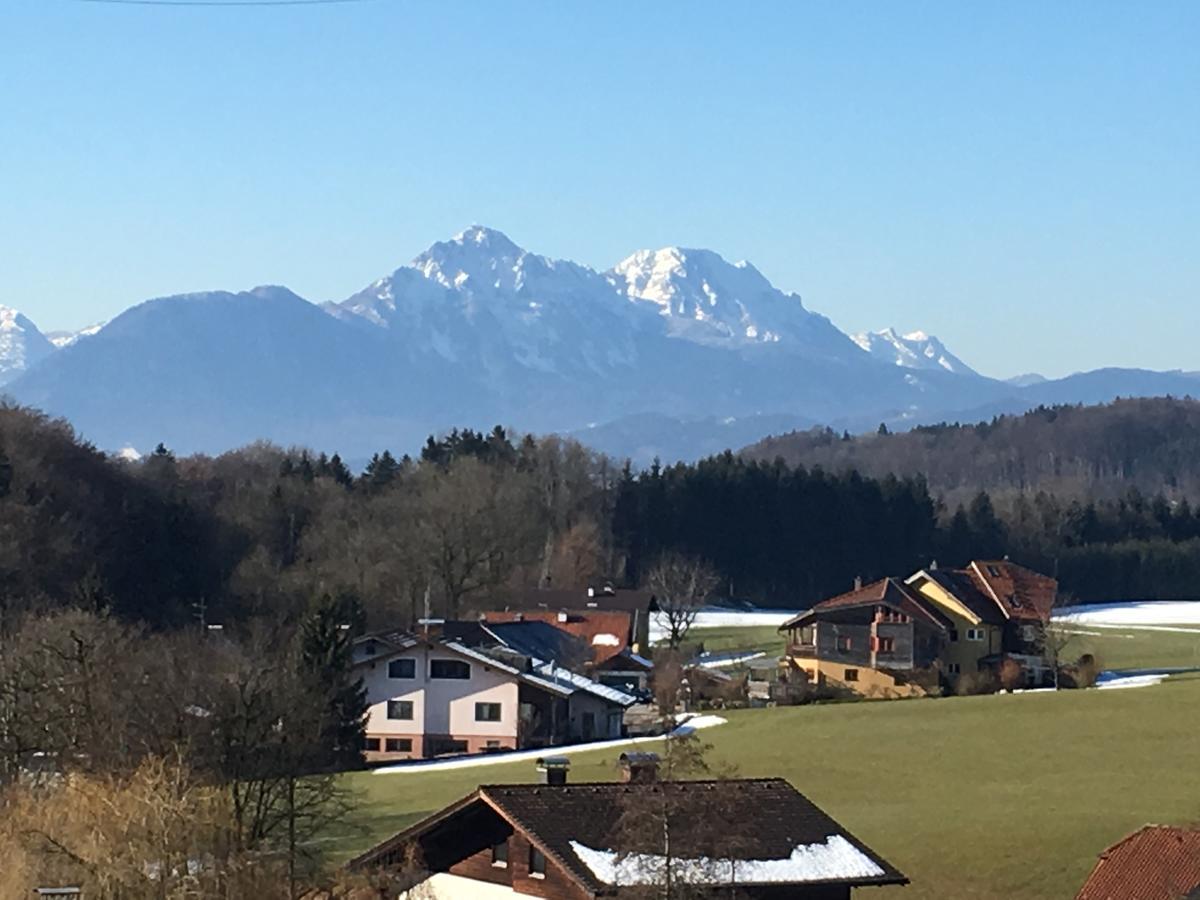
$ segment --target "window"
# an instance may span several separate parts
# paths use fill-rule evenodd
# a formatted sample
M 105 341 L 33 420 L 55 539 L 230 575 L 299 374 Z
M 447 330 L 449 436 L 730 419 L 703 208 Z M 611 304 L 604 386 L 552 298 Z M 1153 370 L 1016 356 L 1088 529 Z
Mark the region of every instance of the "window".
M 1027 643 L 1034 643 L 1037 639 L 1037 629 L 1031 625 L 1022 626 L 1021 634 L 1023 640 Z
M 858 682 L 858 669 L 844 669 L 844 680 L 847 682 Z
M 539 850 L 531 846 L 529 854 L 529 873 L 531 878 L 545 878 L 545 873 L 546 861 L 543 853 Z
M 955 629 L 949 629 L 949 642 L 957 642 L 959 639 L 958 631 Z
M 895 640 L 891 637 L 878 637 L 878 652 L 887 654 L 894 653 L 895 649 Z
M 387 752 L 411 752 L 412 748 L 412 740 L 408 738 L 388 738 L 385 742 L 385 747 Z
M 389 661 L 388 666 L 388 677 L 392 679 L 411 679 L 415 678 L 415 660 L 410 658 L 405 659 L 397 659 Z
M 956 675 L 961 673 L 961 667 L 959 663 L 949 663 L 947 666 L 947 670 L 948 674 Z
M 370 640 L 365 645 L 364 651 L 366 656 L 374 656 L 377 651 L 377 646 L 375 640 Z
M 366 738 L 364 744 L 364 749 L 368 752 L 378 752 L 380 749 L 380 738 Z
M 391 720 L 413 720 L 413 703 L 410 701 L 398 700 L 389 700 L 387 703 L 387 718 Z
M 497 750 L 502 749 L 499 740 L 493 739 L 488 739 L 485 744 L 485 749 L 490 750 Z
M 969 641 L 974 641 L 978 642 L 984 640 L 984 629 L 976 629 L 972 628 L 967 630 L 966 635 L 966 639 Z
M 459 660 L 435 659 L 430 661 L 430 679 L 449 679 L 466 680 L 470 678 L 470 664 Z
M 475 705 L 475 720 L 482 722 L 497 722 L 501 721 L 501 703 L 477 702 Z
M 492 866 L 500 868 L 506 868 L 508 864 L 508 844 L 506 840 L 492 846 L 491 856 Z
M 993 577 L 997 578 L 1001 577 L 1001 573 L 997 567 L 989 564 L 986 568 L 989 575 Z
M 839 651 L 850 651 L 852 648 L 852 639 L 848 636 L 839 636 L 837 639 L 837 647 Z

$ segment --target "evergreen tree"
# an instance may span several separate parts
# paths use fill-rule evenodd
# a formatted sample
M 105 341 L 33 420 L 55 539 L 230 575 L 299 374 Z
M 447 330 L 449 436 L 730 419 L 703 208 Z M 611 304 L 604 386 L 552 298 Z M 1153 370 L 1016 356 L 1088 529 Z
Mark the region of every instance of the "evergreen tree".
M 298 669 L 313 694 L 324 698 L 327 714 L 322 718 L 320 726 L 323 768 L 347 768 L 361 765 L 365 737 L 366 691 L 361 679 L 353 672 L 352 640 L 364 629 L 365 617 L 358 597 L 348 592 L 334 596 L 325 594 L 312 604 L 301 625 L 298 636 Z

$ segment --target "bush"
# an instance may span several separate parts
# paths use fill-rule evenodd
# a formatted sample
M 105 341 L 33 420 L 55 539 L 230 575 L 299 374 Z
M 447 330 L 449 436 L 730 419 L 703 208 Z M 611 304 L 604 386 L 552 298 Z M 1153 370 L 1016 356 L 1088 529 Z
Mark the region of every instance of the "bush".
M 1000 685 L 1004 690 L 1011 691 L 1024 687 L 1027 682 L 1025 669 L 1017 661 L 1007 657 L 1002 662 L 999 668 L 998 680 Z
M 1063 667 L 1059 679 L 1060 687 L 1069 688 L 1086 688 L 1094 686 L 1102 669 L 1098 660 L 1091 654 L 1083 654 L 1074 665 Z
M 990 694 L 996 693 L 999 688 L 999 682 L 994 672 L 985 670 L 973 673 L 965 673 L 959 676 L 954 686 L 954 691 L 957 696 L 970 696 Z

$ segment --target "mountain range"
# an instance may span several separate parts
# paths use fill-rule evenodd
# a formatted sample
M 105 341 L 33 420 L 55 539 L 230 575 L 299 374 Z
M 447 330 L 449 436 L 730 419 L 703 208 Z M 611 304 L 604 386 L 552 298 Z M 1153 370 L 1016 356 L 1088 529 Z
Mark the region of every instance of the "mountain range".
M 499 231 L 474 225 L 341 301 L 316 305 L 280 286 L 186 294 L 141 302 L 103 325 L 46 336 L 24 315 L 0 306 L 0 384 L 11 399 L 66 418 L 98 447 L 148 449 L 161 441 L 181 452 L 218 452 L 259 439 L 337 450 L 350 459 L 380 449 L 413 450 L 428 434 L 461 425 L 508 424 L 522 431 L 574 433 L 598 449 L 637 460 L 690 458 L 814 423 L 859 431 L 885 422 L 895 429 L 946 419 L 967 421 L 1047 403 L 1102 402 L 1118 395 L 1195 394 L 1200 379 L 1193 373 L 1106 369 L 1050 381 L 1030 374 L 1010 383 L 981 376 L 930 334 L 889 330 L 848 336 L 793 294 L 778 290 L 749 262 L 730 263 L 712 251 L 678 248 L 637 251 L 605 272 L 525 251 Z

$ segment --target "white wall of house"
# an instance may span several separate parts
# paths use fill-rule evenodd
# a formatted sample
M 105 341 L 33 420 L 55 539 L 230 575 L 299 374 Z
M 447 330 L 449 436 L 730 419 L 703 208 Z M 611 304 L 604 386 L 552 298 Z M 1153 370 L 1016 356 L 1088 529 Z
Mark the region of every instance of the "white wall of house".
M 420 646 L 398 653 L 382 654 L 361 667 L 368 707 L 367 735 L 403 735 L 420 734 L 451 735 L 455 737 L 516 738 L 518 723 L 518 681 L 513 675 L 472 659 L 466 659 L 445 649 Z M 430 663 L 435 660 L 453 660 L 468 663 L 471 677 L 465 679 L 436 679 L 430 677 Z M 388 719 L 388 704 L 390 700 L 410 701 L 413 705 L 413 718 L 409 720 Z M 500 721 L 476 721 L 476 703 L 500 703 Z M 393 678 L 389 676 L 389 661 L 413 659 L 413 678 Z
M 510 886 L 479 881 L 448 873 L 436 873 L 410 890 L 399 895 L 400 900 L 501 900 L 518 897 L 529 898 L 528 894 L 517 893 Z

